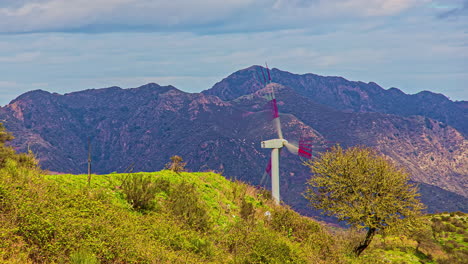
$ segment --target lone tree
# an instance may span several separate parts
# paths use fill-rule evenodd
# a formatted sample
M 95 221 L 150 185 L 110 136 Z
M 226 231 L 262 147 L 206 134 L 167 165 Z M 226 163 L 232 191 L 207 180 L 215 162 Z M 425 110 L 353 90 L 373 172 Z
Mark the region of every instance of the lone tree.
M 419 216 L 424 206 L 418 199 L 419 195 L 416 186 L 409 183 L 409 175 L 402 169 L 395 166 L 374 150 L 363 147 L 354 147 L 343 150 L 340 146 L 336 146 L 316 160 L 307 161 L 305 165 L 311 168 L 313 174 L 308 183 L 308 188 L 305 194 L 306 198 L 310 201 L 310 205 L 321 210 L 323 214 L 337 217 L 340 221 L 345 221 L 354 227 L 368 229 L 365 239 L 354 249 L 354 253 L 358 256 L 368 247 L 377 231 L 396 226 L 403 221 Z
M 170 162 L 165 165 L 165 169 L 171 170 L 172 171 L 178 173 L 185 171 L 186 169 L 185 167 L 187 163 L 183 161 L 182 157 L 175 155 L 170 158 L 171 162 Z

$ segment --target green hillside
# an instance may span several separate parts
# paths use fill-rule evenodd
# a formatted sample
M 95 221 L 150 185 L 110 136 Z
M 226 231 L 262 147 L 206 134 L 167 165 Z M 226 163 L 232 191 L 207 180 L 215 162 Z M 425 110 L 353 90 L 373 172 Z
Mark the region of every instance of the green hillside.
M 45 175 L 41 171 L 20 166 L 17 162 L 7 158 L 0 170 L 0 263 L 7 263 L 460 263 L 468 257 L 467 228 L 467 215 L 461 214 L 426 216 L 427 226 L 422 226 L 418 232 L 379 235 L 359 259 L 350 252 L 365 232 L 332 227 L 299 215 L 286 207 L 274 205 L 267 191 L 257 189 L 241 182 L 232 182 L 217 174 L 209 172 L 195 173 L 165 171 L 146 173 L 93 175 L 90 187 L 87 182 L 87 175 Z

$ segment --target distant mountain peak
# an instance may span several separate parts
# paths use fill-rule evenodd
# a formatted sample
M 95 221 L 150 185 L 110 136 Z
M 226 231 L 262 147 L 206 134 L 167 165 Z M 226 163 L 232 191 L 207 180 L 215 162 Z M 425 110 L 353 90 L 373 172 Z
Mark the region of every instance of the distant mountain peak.
M 40 97 L 47 97 L 51 95 L 53 95 L 49 92 L 41 89 L 37 89 L 35 90 L 29 91 L 19 96 L 10 102 L 10 104 L 14 103 L 18 101 L 27 99 L 35 97 L 39 98 Z
M 466 103 L 455 103 L 443 95 L 427 91 L 423 91 L 413 95 L 407 94 L 396 88 L 385 89 L 374 82 L 365 83 L 358 81 L 351 81 L 339 76 L 322 76 L 310 73 L 304 74 L 296 74 L 274 68 L 271 72 L 272 81 L 294 90 L 299 94 L 308 98 L 317 103 L 348 112 L 374 112 L 407 116 L 419 115 L 426 116 L 452 126 L 456 128 L 466 136 L 468 136 L 468 115 Z M 266 72 L 262 66 L 255 65 L 235 72 L 216 84 L 210 89 L 203 91 L 203 93 L 217 96 L 226 101 L 233 100 L 241 96 L 251 94 L 265 87 L 263 76 Z

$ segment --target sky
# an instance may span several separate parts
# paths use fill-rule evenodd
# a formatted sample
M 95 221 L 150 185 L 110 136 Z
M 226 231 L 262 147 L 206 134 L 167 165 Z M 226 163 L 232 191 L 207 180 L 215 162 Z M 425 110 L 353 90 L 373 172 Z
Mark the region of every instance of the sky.
M 137 87 L 153 81 L 161 85 L 172 85 L 186 92 L 201 92 L 236 71 L 254 65 L 260 65 L 268 61 L 269 66 L 298 74 L 311 73 L 327 76 L 340 76 L 353 81 L 376 82 L 385 89 L 396 87 L 407 93 L 412 94 L 425 90 L 442 93 L 452 100 L 468 100 L 468 0 L 205 0 L 173 0 L 169 1 L 151 0 L 0 0 L 0 105 L 5 105 L 24 92 L 40 89 L 63 94 L 79 90 L 117 86 L 124 88 Z

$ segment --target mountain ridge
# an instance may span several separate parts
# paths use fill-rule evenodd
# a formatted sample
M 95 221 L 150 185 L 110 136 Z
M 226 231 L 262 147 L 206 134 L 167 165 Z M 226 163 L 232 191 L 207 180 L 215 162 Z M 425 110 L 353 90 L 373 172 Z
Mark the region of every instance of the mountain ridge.
M 299 75 L 273 68 L 271 72 L 271 77 L 274 82 L 291 87 L 301 94 L 321 104 L 328 105 L 340 110 L 358 112 L 378 112 L 405 116 L 418 115 L 426 116 L 453 126 L 467 137 L 468 133 L 468 102 L 464 101 L 453 102 L 444 95 L 427 91 L 422 91 L 415 94 L 409 95 L 394 87 L 386 90 L 374 82 L 365 83 L 358 81 L 350 81 L 342 77 L 334 76 L 322 76 L 310 73 Z M 268 70 L 260 66 L 252 66 L 236 72 L 216 84 L 211 88 L 201 93 L 216 95 L 222 99 L 228 101 L 249 93 L 262 87 L 262 73 Z M 434 109 L 434 105 L 439 107 Z

